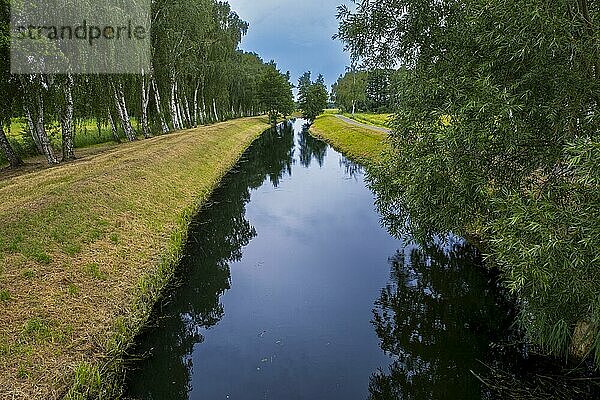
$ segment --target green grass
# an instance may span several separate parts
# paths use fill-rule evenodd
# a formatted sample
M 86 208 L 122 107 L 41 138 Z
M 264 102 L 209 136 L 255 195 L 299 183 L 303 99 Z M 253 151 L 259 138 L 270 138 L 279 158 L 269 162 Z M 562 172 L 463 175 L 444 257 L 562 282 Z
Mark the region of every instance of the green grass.
M 363 113 L 355 113 L 354 116 L 350 113 L 344 113 L 343 115 L 347 117 L 355 120 L 359 122 L 376 126 L 386 128 L 390 128 L 390 121 L 394 114 L 385 114 Z
M 84 148 L 96 145 L 113 142 L 114 140 L 109 124 L 101 124 L 99 132 L 95 120 L 76 120 L 74 127 L 74 142 L 75 148 Z M 26 120 L 23 118 L 13 118 L 11 121 L 10 131 L 6 131 L 7 137 L 9 141 L 19 156 L 23 158 L 29 158 L 38 154 L 32 139 L 28 134 Z M 56 122 L 47 124 L 46 128 L 49 138 L 54 149 L 59 150 L 62 144 L 60 130 L 60 125 Z M 8 164 L 1 153 L 0 153 L 0 167 Z M 136 119 L 132 117 L 132 123 L 135 128 L 139 127 Z M 121 138 L 124 140 L 124 135 L 120 133 Z
M 53 398 L 55 392 L 73 398 L 83 398 L 100 390 L 106 398 L 118 397 L 122 356 L 147 318 L 179 261 L 191 218 L 249 145 L 268 125 L 264 118 L 245 118 L 125 144 L 76 162 L 0 180 L 0 256 L 2 272 L 0 279 L 0 302 L 0 353 L 9 355 L 0 358 L 0 398 Z
M 333 147 L 339 150 L 350 158 L 363 164 L 367 165 L 379 162 L 383 151 L 387 148 L 385 133 L 363 127 L 350 124 L 330 114 L 325 114 L 317 117 L 310 129 L 311 133 L 331 144 Z

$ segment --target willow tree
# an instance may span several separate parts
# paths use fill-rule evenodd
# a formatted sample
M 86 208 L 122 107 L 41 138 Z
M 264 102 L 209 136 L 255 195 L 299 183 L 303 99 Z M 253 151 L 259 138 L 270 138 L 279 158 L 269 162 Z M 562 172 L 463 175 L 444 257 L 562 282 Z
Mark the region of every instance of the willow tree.
M 600 246 L 600 181 L 598 162 L 600 151 L 600 42 L 596 33 L 600 20 L 600 3 L 586 0 L 466 1 L 444 0 L 362 0 L 355 11 L 339 7 L 339 36 L 356 59 L 371 67 L 389 67 L 401 64 L 409 69 L 402 84 L 395 89 L 398 102 L 391 141 L 394 149 L 372 183 L 389 226 L 400 234 L 408 230 L 426 240 L 434 232 L 452 231 L 478 235 L 489 244 L 490 259 L 503 271 L 503 281 L 520 298 L 521 310 L 520 320 L 530 340 L 549 353 L 562 355 L 595 356 L 600 363 L 600 261 L 597 250 Z

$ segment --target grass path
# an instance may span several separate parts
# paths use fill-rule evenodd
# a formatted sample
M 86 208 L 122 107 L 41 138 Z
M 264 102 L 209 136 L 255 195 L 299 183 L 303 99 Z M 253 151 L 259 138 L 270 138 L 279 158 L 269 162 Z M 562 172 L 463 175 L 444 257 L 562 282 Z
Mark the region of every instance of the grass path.
M 99 154 L 86 157 L 74 163 L 28 173 L 0 180 L 0 399 L 31 399 L 82 398 L 119 387 L 118 377 L 119 359 L 135 333 L 145 322 L 154 303 L 177 263 L 190 219 L 228 170 L 233 166 L 250 143 L 268 127 L 264 118 L 245 118 L 122 145 Z
M 345 113 L 341 114 L 347 118 L 365 124 L 369 126 L 376 126 L 382 128 L 390 129 L 391 119 L 393 118 L 393 114 L 383 113 L 366 113 L 358 112 L 354 114 L 349 113 Z
M 358 121 L 345 116 L 339 114 L 335 116 L 347 123 L 350 124 L 362 127 L 369 129 L 378 131 L 386 133 L 390 133 L 390 129 L 370 124 L 364 123 Z
M 312 134 L 324 140 L 350 158 L 365 165 L 376 163 L 379 161 L 382 153 L 387 147 L 386 139 L 387 131 L 380 128 L 365 125 L 352 120 L 346 121 L 348 118 L 339 118 L 339 115 L 325 114 L 316 118 L 310 129 Z

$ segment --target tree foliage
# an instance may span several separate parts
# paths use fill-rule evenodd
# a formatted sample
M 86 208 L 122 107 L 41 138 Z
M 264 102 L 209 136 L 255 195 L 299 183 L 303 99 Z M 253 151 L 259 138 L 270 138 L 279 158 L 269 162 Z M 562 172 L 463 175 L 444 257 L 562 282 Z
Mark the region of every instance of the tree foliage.
M 6 131 L 16 122 L 24 127 L 22 137 L 16 132 L 7 135 L 9 146 L 0 146 L 0 164 L 10 158 L 10 149 L 23 156 L 43 153 L 51 164 L 61 160 L 54 155 L 55 150 L 62 147 L 65 161 L 73 157 L 73 145 L 106 141 L 135 140 L 139 138 L 233 118 L 255 115 L 263 112 L 259 91 L 259 79 L 269 67 L 257 54 L 240 51 L 238 45 L 248 29 L 248 23 L 242 20 L 227 2 L 212 0 L 157 0 L 152 2 L 151 15 L 151 68 L 137 75 L 11 75 L 9 69 L 9 14 L 10 0 L 2 0 L 2 28 L 0 40 L 3 98 L 1 116 Z M 77 7 L 90 6 L 89 0 L 78 2 Z M 107 136 L 102 133 L 105 129 L 112 133 Z M 74 131 L 78 136 L 73 140 Z
M 345 75 L 341 76 L 332 87 L 332 99 L 339 109 L 349 112 L 357 110 L 379 113 L 388 113 L 393 110 L 396 100 L 395 94 L 402 83 L 406 72 L 405 68 L 395 69 L 375 68 L 355 71 L 348 71 Z
M 286 116 L 291 114 L 294 110 L 295 106 L 292 91 L 292 86 L 289 80 L 289 73 L 283 74 L 278 70 L 275 63 L 271 62 L 267 67 L 263 74 L 259 84 L 259 94 L 261 107 L 268 113 L 271 122 L 275 123 L 280 115 Z
M 521 321 L 530 339 L 545 351 L 560 355 L 594 356 L 600 362 L 600 240 L 598 160 L 600 144 L 600 42 L 599 38 L 600 4 L 586 0 L 466 1 L 362 0 L 354 12 L 343 6 L 339 8 L 340 27 L 338 35 L 355 57 L 370 67 L 402 64 L 408 68 L 401 84 L 395 86 L 396 109 L 392 139 L 393 149 L 371 181 L 388 224 L 396 233 L 412 232 L 425 239 L 433 232 L 458 232 L 480 235 L 487 242 L 490 258 L 502 271 L 505 284 L 521 299 Z
M 328 103 L 329 96 L 323 75 L 319 75 L 315 81 L 311 81 L 311 72 L 306 72 L 300 77 L 298 86 L 299 90 L 299 107 L 302 111 L 304 117 L 312 122 L 318 115 L 322 114 Z
M 345 112 L 353 112 L 357 110 L 366 110 L 366 86 L 368 73 L 365 71 L 356 71 L 349 71 L 338 79 L 332 86 L 331 95 L 332 100 L 338 108 Z

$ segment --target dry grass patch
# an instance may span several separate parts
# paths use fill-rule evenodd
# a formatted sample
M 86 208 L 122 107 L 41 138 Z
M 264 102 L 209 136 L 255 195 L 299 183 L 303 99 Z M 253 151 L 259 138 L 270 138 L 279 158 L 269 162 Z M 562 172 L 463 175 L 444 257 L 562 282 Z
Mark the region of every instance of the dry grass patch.
M 147 317 L 153 303 L 176 265 L 190 218 L 248 146 L 268 126 L 263 118 L 245 118 L 123 145 L 100 154 L 91 155 L 74 163 L 0 180 L 0 398 L 31 399 L 57 399 L 68 393 L 69 398 L 110 396 L 112 374 L 125 347 Z

